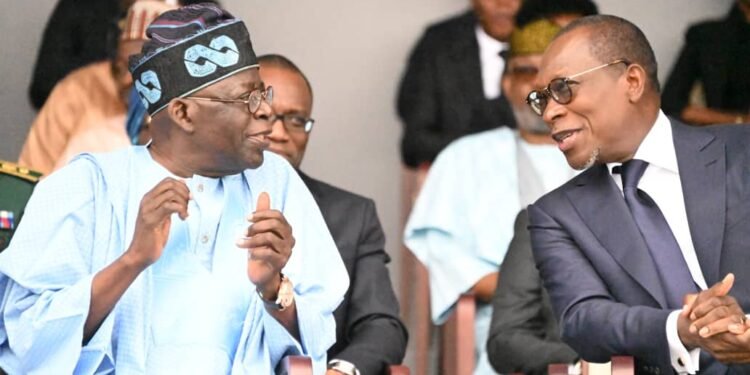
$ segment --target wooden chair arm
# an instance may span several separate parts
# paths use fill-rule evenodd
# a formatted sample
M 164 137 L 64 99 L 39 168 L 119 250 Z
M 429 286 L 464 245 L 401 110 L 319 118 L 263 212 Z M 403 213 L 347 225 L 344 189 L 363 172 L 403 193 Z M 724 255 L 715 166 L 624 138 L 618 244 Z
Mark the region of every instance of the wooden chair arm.
M 634 358 L 630 356 L 613 356 L 610 364 L 602 364 L 604 365 L 596 364 L 592 365 L 598 367 L 596 370 L 591 370 L 589 362 L 581 360 L 581 375 L 587 375 L 591 372 L 602 374 L 602 370 L 611 368 L 611 375 L 634 375 L 635 371 Z M 548 367 L 548 371 L 549 375 L 568 375 L 568 364 L 550 364 Z M 601 367 L 603 366 L 609 366 L 607 367 Z
M 613 356 L 612 359 L 612 375 L 631 375 L 635 374 L 635 369 L 634 358 L 630 356 Z
M 408 367 L 403 365 L 392 365 L 388 367 L 388 375 L 410 375 L 410 371 Z
M 464 294 L 459 298 L 454 312 L 442 328 L 442 364 L 443 374 L 448 375 L 459 375 L 470 374 L 473 372 L 475 364 L 475 327 L 476 305 L 475 296 L 468 294 Z

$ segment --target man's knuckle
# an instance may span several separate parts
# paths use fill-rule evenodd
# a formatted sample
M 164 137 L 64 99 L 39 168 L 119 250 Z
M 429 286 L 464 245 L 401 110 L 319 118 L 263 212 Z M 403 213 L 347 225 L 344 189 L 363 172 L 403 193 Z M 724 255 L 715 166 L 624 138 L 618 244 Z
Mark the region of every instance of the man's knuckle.
M 726 305 L 723 305 L 717 308 L 718 313 L 722 316 L 726 316 L 730 315 L 731 311 L 730 310 Z

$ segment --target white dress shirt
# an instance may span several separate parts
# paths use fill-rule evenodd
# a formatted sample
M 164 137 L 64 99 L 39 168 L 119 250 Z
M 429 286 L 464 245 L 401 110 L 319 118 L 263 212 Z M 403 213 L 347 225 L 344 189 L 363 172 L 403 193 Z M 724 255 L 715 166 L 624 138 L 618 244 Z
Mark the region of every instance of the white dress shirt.
M 483 90 L 486 99 L 493 99 L 497 98 L 502 94 L 501 89 L 501 79 L 505 65 L 504 59 L 500 56 L 500 52 L 508 49 L 508 43 L 498 41 L 487 34 L 480 25 L 477 25 L 475 31 L 479 48 L 479 52 Z
M 644 139 L 635 154 L 634 159 L 644 160 L 649 163 L 643 175 L 638 184 L 638 188 L 646 192 L 657 204 L 664 216 L 679 246 L 694 281 L 702 289 L 707 289 L 706 282 L 701 270 L 693 244 L 688 222 L 676 154 L 673 141 L 671 123 L 663 112 L 659 111 L 656 122 Z M 677 320 L 680 310 L 676 310 L 669 315 L 666 325 L 666 332 L 669 345 L 672 366 L 680 374 L 695 374 L 698 369 L 700 349 L 688 351 L 681 342 L 677 330 Z M 622 182 L 620 174 L 612 173 L 612 169 L 621 163 L 608 163 L 609 170 L 618 187 L 622 190 Z

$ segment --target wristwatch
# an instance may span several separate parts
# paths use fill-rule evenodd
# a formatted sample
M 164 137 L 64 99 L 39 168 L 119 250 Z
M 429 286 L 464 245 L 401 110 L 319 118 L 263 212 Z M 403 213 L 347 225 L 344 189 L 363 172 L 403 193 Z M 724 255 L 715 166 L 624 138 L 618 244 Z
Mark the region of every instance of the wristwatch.
M 270 301 L 265 298 L 260 290 L 256 289 L 257 292 L 262 301 L 268 306 L 273 308 L 279 311 L 283 311 L 290 306 L 291 306 L 294 301 L 294 291 L 292 283 L 287 276 L 280 272 L 280 277 L 281 279 L 279 289 L 277 293 L 277 297 L 275 301 Z
M 328 362 L 328 369 L 334 370 L 339 372 L 345 375 L 360 375 L 360 371 L 356 367 L 355 365 L 347 361 L 342 360 L 338 359 L 334 359 Z

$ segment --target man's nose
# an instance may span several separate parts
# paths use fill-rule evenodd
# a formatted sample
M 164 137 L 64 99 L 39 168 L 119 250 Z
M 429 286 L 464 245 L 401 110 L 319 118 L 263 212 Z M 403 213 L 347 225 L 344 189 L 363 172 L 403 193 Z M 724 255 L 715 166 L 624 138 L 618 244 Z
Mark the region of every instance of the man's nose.
M 553 122 L 566 113 L 567 109 L 565 105 L 560 104 L 554 100 L 550 97 L 548 100 L 547 104 L 542 115 L 543 120 L 550 126 Z
M 267 126 L 272 127 L 273 125 L 271 121 L 274 119 L 274 114 L 273 110 L 267 101 L 263 100 L 257 110 L 252 114 L 252 118 L 257 121 L 262 122 Z
M 261 102 L 259 107 L 258 108 L 258 109 L 254 114 L 256 118 L 267 118 L 273 115 L 273 110 L 270 103 L 264 98 Z

